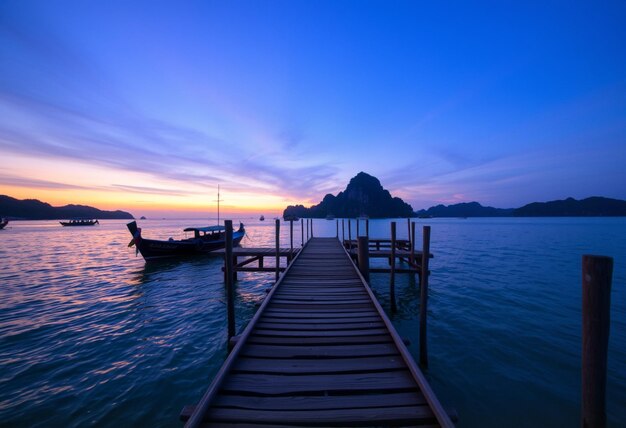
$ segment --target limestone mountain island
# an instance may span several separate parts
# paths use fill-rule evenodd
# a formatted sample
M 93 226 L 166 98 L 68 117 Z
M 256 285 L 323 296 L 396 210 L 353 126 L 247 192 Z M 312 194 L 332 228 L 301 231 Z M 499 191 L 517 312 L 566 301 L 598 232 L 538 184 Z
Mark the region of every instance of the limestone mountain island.
M 306 208 L 302 205 L 288 206 L 283 213 L 283 217 L 290 217 L 325 218 L 329 216 L 334 216 L 344 218 L 353 218 L 366 215 L 370 218 L 403 218 L 415 216 L 414 209 L 400 198 L 392 196 L 389 191 L 385 190 L 378 179 L 364 172 L 361 172 L 351 179 L 346 189 L 335 196 L 328 193 L 319 204 Z

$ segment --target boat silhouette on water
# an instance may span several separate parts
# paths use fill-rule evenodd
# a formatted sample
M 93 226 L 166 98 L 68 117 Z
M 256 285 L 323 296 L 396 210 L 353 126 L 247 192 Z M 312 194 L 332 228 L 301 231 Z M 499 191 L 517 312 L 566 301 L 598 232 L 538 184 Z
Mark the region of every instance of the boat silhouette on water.
M 4 229 L 4 228 L 9 222 L 10 221 L 6 218 L 1 218 L 0 221 L 0 230 Z
M 98 220 L 88 219 L 71 219 L 71 220 L 63 222 L 58 222 L 63 226 L 92 226 L 96 224 L 100 224 Z
M 139 253 L 141 253 L 146 261 L 165 258 L 176 257 L 181 257 L 202 254 L 208 254 L 215 250 L 220 249 L 225 247 L 225 238 L 226 232 L 224 226 L 212 226 L 195 228 L 191 227 L 184 229 L 184 232 L 193 232 L 193 237 L 180 240 L 175 240 L 171 238 L 168 240 L 156 240 L 143 238 L 141 234 L 141 230 L 135 221 L 126 224 L 133 238 L 129 244 L 129 247 L 134 245 Z M 240 223 L 239 229 L 233 232 L 233 246 L 239 245 L 245 234 L 245 229 L 243 223 Z

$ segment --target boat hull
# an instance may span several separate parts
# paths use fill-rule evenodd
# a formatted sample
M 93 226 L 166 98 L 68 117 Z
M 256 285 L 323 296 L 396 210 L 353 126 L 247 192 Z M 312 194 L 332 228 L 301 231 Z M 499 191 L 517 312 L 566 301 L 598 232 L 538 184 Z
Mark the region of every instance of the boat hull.
M 154 240 L 141 237 L 141 231 L 137 227 L 136 222 L 131 222 L 127 226 L 133 237 L 134 244 L 146 261 L 168 258 L 185 257 L 197 255 L 206 255 L 217 249 L 221 249 L 225 247 L 225 237 L 223 233 L 218 236 L 214 239 L 209 240 L 194 238 L 186 240 Z M 242 224 L 238 230 L 233 232 L 233 246 L 238 246 L 245 235 L 245 230 Z

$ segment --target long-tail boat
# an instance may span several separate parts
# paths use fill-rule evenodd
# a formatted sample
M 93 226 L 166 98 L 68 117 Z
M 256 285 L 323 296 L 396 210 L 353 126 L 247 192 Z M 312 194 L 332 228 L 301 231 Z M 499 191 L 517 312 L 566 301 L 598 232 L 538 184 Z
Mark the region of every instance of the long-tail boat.
M 58 222 L 63 226 L 92 226 L 96 224 L 100 224 L 98 220 L 88 219 L 71 219 L 71 220 L 63 222 Z
M 175 240 L 171 238 L 168 240 L 156 240 L 143 238 L 141 234 L 141 228 L 138 227 L 136 222 L 132 220 L 127 226 L 133 238 L 129 244 L 129 247 L 135 245 L 137 252 L 141 253 L 146 261 L 164 258 L 185 256 L 210 253 L 212 251 L 225 247 L 225 227 L 221 226 L 212 226 L 195 228 L 191 227 L 184 229 L 184 232 L 193 232 L 193 237 L 180 240 Z M 245 234 L 244 224 L 240 223 L 239 229 L 233 232 L 233 246 L 238 246 Z
M 0 221 L 0 230 L 2 230 L 9 222 L 10 221 L 6 218 L 1 218 Z

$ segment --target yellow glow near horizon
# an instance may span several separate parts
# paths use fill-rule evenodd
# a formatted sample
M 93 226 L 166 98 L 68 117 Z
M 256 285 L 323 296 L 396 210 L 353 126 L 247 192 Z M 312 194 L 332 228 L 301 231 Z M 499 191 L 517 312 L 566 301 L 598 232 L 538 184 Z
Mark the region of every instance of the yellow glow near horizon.
M 0 194 L 5 194 L 18 199 L 37 199 L 55 206 L 71 204 L 89 205 L 104 210 L 125 210 L 137 215 L 141 212 L 164 212 L 210 214 L 217 212 L 217 187 L 209 189 L 203 186 L 159 179 L 146 174 L 124 171 L 81 163 L 15 156 L 9 161 L 2 162 L 1 169 L 16 180 L 8 183 L 0 183 Z M 289 199 L 268 191 L 262 193 L 237 190 L 229 190 L 228 186 L 222 186 L 220 211 L 225 214 L 231 213 L 280 212 L 288 205 L 307 203 L 307 201 Z

